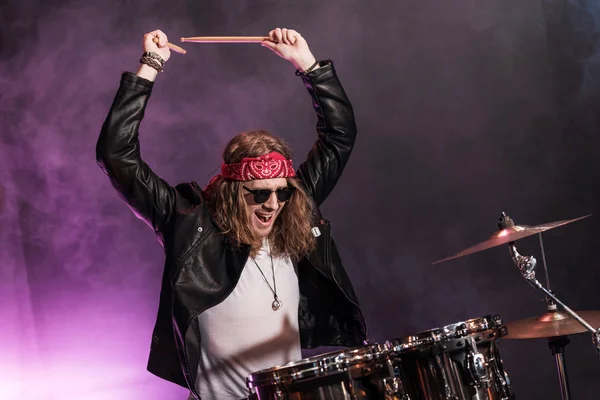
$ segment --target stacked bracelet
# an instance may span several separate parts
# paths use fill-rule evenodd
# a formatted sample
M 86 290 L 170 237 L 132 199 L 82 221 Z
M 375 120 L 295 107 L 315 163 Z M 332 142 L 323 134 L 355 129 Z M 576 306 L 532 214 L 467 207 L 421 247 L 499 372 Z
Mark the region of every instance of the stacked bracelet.
M 154 52 L 145 52 L 140 59 L 139 63 L 147 65 L 153 68 L 159 72 L 163 72 L 165 62 L 163 58 L 158 54 Z

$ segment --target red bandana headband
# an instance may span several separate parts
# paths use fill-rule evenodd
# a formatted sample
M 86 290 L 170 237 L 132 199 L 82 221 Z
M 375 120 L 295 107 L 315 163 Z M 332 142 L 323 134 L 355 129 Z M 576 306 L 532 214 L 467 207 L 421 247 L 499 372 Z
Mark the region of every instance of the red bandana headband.
M 239 181 L 246 181 L 258 179 L 286 178 L 296 176 L 292 165 L 292 161 L 287 159 L 281 154 L 277 152 L 272 152 L 259 157 L 253 157 L 243 158 L 239 163 L 231 164 L 222 164 L 221 169 L 221 175 L 227 179 Z

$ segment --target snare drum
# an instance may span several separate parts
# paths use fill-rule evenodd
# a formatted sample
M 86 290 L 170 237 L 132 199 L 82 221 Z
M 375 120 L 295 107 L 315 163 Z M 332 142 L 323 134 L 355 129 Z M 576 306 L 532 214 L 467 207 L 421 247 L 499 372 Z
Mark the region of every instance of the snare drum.
M 260 400 L 344 400 L 367 399 L 386 399 L 386 386 L 393 377 L 393 369 L 382 346 L 376 344 L 351 349 L 327 353 L 298 361 L 252 373 L 246 380 L 251 393 L 251 398 L 256 398 Z
M 498 339 L 508 333 L 499 316 L 486 316 L 452 324 L 403 338 L 385 342 L 384 346 L 388 351 L 395 369 L 395 374 L 402 384 L 396 398 L 415 400 L 506 400 L 515 398 L 511 395 L 509 378 L 504 370 L 498 347 Z

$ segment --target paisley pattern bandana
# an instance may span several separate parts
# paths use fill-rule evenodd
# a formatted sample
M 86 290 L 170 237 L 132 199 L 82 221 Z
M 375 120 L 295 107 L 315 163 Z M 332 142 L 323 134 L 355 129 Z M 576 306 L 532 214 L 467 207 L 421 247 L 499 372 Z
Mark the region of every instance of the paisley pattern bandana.
M 296 176 L 292 164 L 292 160 L 288 160 L 281 154 L 277 152 L 272 152 L 265 155 L 258 157 L 243 158 L 239 163 L 231 164 L 222 164 L 221 169 L 221 174 L 223 178 L 240 181 L 246 181 L 258 179 L 286 178 Z

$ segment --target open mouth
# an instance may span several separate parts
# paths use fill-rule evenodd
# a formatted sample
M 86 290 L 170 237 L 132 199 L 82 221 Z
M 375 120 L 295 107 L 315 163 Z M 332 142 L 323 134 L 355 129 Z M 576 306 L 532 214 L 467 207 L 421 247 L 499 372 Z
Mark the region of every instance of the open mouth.
M 255 213 L 255 215 L 260 223 L 265 226 L 269 226 L 272 221 L 274 214 L 267 214 L 259 213 Z

